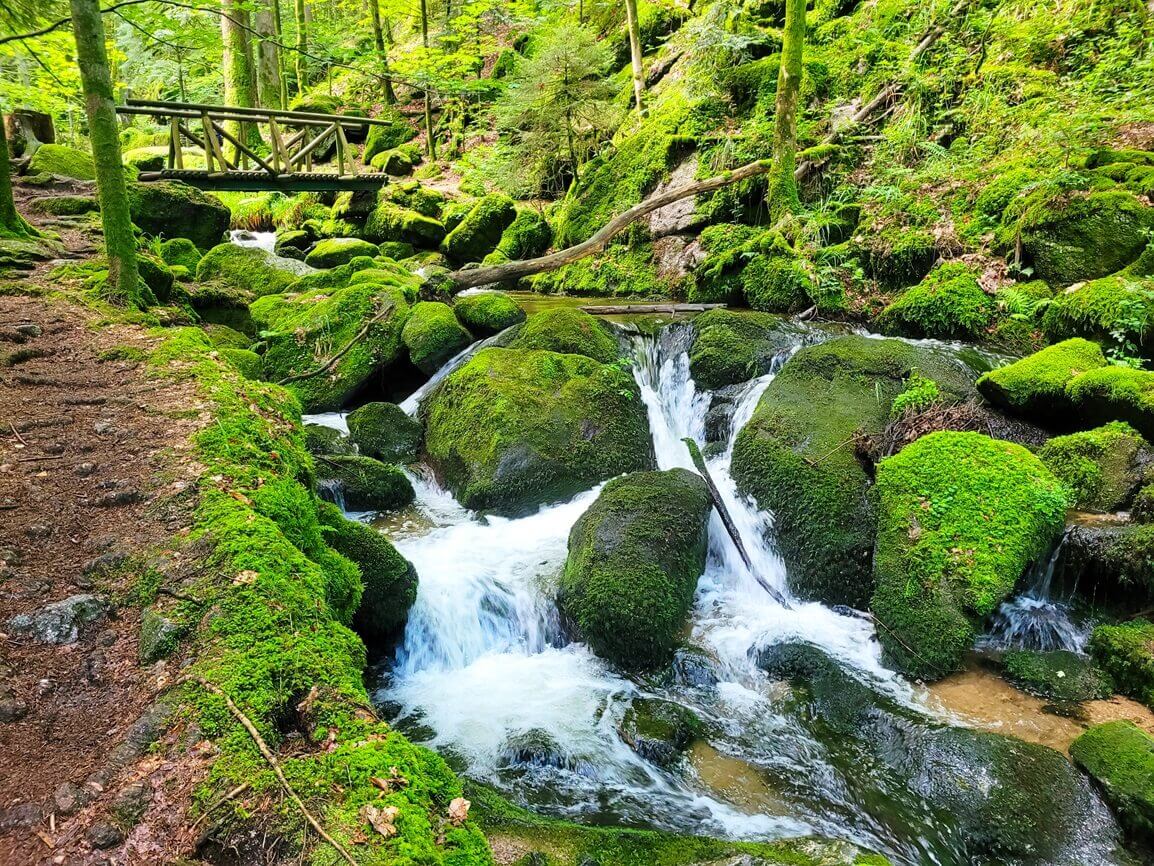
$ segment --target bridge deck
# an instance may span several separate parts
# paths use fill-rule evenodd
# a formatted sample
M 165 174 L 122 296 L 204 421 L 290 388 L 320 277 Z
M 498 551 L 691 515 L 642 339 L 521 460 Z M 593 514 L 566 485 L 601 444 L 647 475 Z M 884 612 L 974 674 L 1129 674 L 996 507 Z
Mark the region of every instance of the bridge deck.
M 140 172 L 139 181 L 179 180 L 205 191 L 234 191 L 251 192 L 275 190 L 287 193 L 333 191 L 368 190 L 378 189 L 389 181 L 388 175 L 381 173 L 358 175 L 341 175 L 336 173 L 312 172 L 272 175 L 263 171 L 244 171 L 210 172 L 206 170 L 182 169 L 165 169 L 160 171 Z

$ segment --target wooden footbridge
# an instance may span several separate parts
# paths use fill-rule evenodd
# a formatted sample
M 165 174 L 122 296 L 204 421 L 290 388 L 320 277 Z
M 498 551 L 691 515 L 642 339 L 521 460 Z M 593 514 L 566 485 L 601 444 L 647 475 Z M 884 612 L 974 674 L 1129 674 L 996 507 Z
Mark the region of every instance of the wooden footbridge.
M 389 123 L 369 118 L 293 111 L 130 99 L 116 110 L 122 115 L 150 117 L 170 130 L 166 165 L 161 171 L 141 171 L 139 181 L 180 180 L 200 189 L 222 191 L 254 191 L 277 190 L 289 193 L 312 191 L 377 189 L 389 181 L 383 172 L 358 173 L 355 156 L 349 144 L 348 134 L 363 135 L 367 127 Z M 205 168 L 186 168 L 184 156 L 186 142 L 202 150 Z M 314 159 L 332 148 L 336 170 L 314 171 Z M 238 124 L 241 129 L 257 127 L 262 145 L 256 145 L 254 136 L 235 135 L 228 126 Z

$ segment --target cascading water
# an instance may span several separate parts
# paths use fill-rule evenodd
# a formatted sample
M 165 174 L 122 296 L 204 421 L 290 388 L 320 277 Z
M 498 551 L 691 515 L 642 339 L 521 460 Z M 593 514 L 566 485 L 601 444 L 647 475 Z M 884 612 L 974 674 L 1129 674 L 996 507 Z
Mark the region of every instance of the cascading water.
M 229 234 L 230 242 L 238 246 L 258 248 L 270 253 L 274 252 L 276 237 L 276 232 L 256 232 L 245 230 L 231 230 Z

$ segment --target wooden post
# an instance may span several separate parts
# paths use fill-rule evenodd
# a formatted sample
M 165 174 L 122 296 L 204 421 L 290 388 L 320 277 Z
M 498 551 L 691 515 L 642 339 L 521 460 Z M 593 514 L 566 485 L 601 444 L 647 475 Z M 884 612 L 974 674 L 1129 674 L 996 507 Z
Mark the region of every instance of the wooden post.
M 208 132 L 211 122 L 208 117 L 207 113 L 202 113 L 202 132 L 204 139 L 202 145 L 205 156 L 206 166 L 206 170 L 210 175 L 214 169 L 214 158 L 208 136 Z
M 340 175 L 344 174 L 345 155 L 343 131 L 342 133 L 339 123 L 334 123 L 331 128 L 334 134 L 338 173 Z
M 347 159 L 349 169 L 348 174 L 354 177 L 357 173 L 355 160 L 352 156 L 347 139 L 342 127 L 339 123 L 335 124 L 337 140 L 338 150 L 341 160 L 341 174 L 343 177 L 346 173 L 343 166 Z
M 173 163 L 175 168 L 183 170 L 184 166 L 183 162 L 182 143 L 179 120 L 175 117 L 170 118 L 170 133 L 173 149 Z

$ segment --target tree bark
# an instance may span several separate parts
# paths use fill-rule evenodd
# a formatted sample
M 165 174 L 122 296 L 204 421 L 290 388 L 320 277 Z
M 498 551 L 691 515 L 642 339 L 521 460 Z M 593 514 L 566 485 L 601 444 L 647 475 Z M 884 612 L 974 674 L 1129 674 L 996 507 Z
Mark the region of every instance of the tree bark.
M 252 41 L 249 37 L 250 19 L 244 0 L 222 0 L 221 24 L 223 51 L 222 61 L 225 104 L 240 107 L 258 107 L 257 84 L 253 58 Z M 230 121 L 225 125 L 235 137 L 250 147 L 257 143 L 255 127 L 251 124 Z M 241 165 L 242 154 L 239 148 L 233 148 L 233 160 L 236 165 Z
M 297 31 L 295 68 L 296 74 L 296 92 L 299 98 L 307 89 L 308 61 L 306 54 L 308 50 L 308 18 L 306 0 L 294 0 L 294 14 Z
M 776 219 L 786 213 L 794 213 L 799 209 L 798 186 L 795 175 L 797 159 L 797 114 L 801 80 L 803 72 L 803 58 L 806 24 L 806 0 L 786 0 L 786 15 L 783 36 L 783 45 L 776 97 L 774 147 L 773 155 L 775 166 L 770 176 L 767 197 L 771 219 Z
M 276 39 L 279 44 L 276 51 L 279 83 L 280 88 L 279 105 L 280 109 L 287 109 L 288 103 L 287 76 L 285 62 L 285 52 L 283 34 L 283 24 L 281 4 L 281 0 L 272 0 L 272 4 L 274 23 L 274 31 Z
M 16 210 L 11 181 L 11 169 L 7 139 L 4 124 L 0 122 L 0 238 L 22 238 L 38 236 L 38 232 L 30 226 Z
M 426 56 L 424 60 L 425 67 L 424 108 L 424 117 L 426 136 L 426 148 L 430 160 L 436 160 L 436 147 L 432 123 L 431 96 L 428 87 L 428 59 L 427 54 L 429 46 L 428 23 L 428 9 L 427 0 L 420 0 L 420 12 L 422 39 L 422 44 L 426 52 Z
M 645 77 L 640 36 L 637 0 L 625 0 L 627 28 L 630 47 L 633 86 L 636 107 L 639 116 L 645 117 L 647 112 L 645 104 Z
M 70 0 L 77 54 L 77 61 L 84 93 L 109 272 L 105 287 L 106 296 L 117 302 L 143 308 L 145 304 L 145 292 L 137 270 L 136 241 L 131 220 L 120 145 L 118 125 L 105 41 L 105 33 L 99 0 Z
M 587 240 L 574 246 L 533 259 L 509 262 L 493 266 L 453 271 L 448 276 L 459 290 L 517 279 L 539 273 L 556 269 L 597 252 L 604 248 L 610 240 L 634 222 L 652 212 L 689 196 L 711 192 L 724 187 L 768 172 L 773 164 L 769 161 L 755 161 L 723 174 L 675 188 L 653 196 L 616 216 Z
M 380 0 L 368 0 L 370 9 L 375 48 L 380 58 L 384 80 L 384 94 L 386 104 L 390 105 L 395 104 L 396 98 L 391 79 L 387 49 L 387 45 L 381 19 L 379 4 Z
M 256 71 L 257 101 L 261 107 L 276 108 L 281 106 L 281 89 L 279 52 L 274 11 L 267 1 L 256 12 L 254 20 L 254 29 L 262 35 L 257 40 L 256 53 Z

